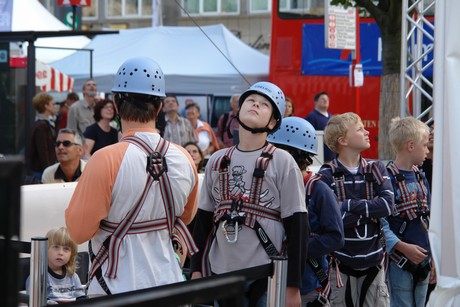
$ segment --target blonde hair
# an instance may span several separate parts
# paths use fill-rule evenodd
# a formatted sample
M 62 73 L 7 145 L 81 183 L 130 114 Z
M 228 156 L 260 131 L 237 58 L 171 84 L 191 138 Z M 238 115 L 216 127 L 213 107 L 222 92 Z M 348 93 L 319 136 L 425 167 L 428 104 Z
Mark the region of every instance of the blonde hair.
M 333 152 L 338 153 L 339 148 L 338 141 L 339 137 L 345 137 L 351 124 L 355 124 L 361 122 L 361 118 L 357 114 L 350 112 L 332 116 L 328 122 L 325 128 L 324 133 L 324 140 L 326 144 Z
M 54 245 L 58 245 L 62 246 L 69 247 L 71 251 L 71 255 L 67 264 L 65 264 L 66 271 L 69 276 L 74 274 L 77 267 L 76 261 L 78 252 L 78 247 L 76 243 L 71 239 L 67 229 L 68 228 L 62 227 L 60 228 L 52 229 L 45 235 L 48 239 L 48 248 Z
M 52 96 L 45 92 L 43 92 L 36 94 L 32 99 L 32 103 L 34 108 L 35 108 L 38 113 L 43 113 L 45 110 L 48 103 L 53 100 L 53 97 Z
M 396 117 L 391 120 L 389 132 L 389 140 L 392 147 L 395 152 L 400 151 L 403 147 L 408 141 L 421 142 L 423 137 L 423 132 L 429 133 L 430 131 L 429 127 L 421 121 L 413 117 L 409 116 L 404 118 Z

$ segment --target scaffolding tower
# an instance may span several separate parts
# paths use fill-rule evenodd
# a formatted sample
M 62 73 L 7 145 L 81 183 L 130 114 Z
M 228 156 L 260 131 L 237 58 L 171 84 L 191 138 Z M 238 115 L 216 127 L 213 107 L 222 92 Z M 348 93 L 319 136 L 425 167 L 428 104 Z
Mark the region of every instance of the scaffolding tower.
M 435 0 L 403 0 L 403 6 L 401 63 L 400 111 L 401 117 L 411 115 L 420 119 L 429 114 L 428 124 L 432 121 L 433 91 L 433 81 L 427 75 L 427 70 L 433 67 L 434 59 L 433 55 L 434 45 L 434 17 L 430 21 L 427 16 L 434 16 Z M 421 104 L 424 97 L 428 105 L 426 108 Z M 425 59 L 431 59 L 429 62 Z

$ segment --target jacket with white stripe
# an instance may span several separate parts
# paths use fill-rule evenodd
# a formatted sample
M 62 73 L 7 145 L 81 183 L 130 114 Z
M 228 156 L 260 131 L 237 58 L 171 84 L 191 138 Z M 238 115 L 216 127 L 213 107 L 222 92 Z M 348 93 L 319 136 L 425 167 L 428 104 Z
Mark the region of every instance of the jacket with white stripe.
M 344 226 L 345 242 L 345 246 L 334 253 L 338 260 L 344 264 L 354 269 L 362 269 L 378 265 L 382 262 L 384 249 L 379 240 L 381 236 L 381 227 L 379 222 L 379 218 L 386 217 L 392 213 L 394 205 L 394 195 L 392 186 L 386 168 L 382 162 L 378 161 L 369 161 L 363 158 L 360 159 L 359 166 L 357 173 L 354 176 L 337 158 L 332 161 L 337 167 L 333 173 L 331 166 L 327 164 L 323 165 L 319 172 L 323 175 L 322 180 L 335 192 L 339 199 L 339 204 L 342 216 Z M 381 182 L 380 184 L 374 179 L 371 184 L 372 186 L 373 195 L 367 195 L 366 186 L 365 172 L 368 163 L 375 163 L 375 168 L 379 173 Z M 340 174 L 344 176 L 343 189 L 345 195 L 343 200 L 340 199 L 340 187 L 338 187 L 334 178 L 334 175 Z

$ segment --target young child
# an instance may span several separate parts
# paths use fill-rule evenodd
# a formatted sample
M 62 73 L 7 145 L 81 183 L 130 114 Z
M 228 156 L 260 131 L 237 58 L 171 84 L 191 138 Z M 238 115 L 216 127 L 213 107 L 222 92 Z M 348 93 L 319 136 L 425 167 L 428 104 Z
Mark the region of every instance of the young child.
M 319 172 L 322 176 L 322 180 L 336 192 L 344 226 L 345 242 L 344 247 L 333 254 L 337 260 L 335 267 L 336 277 L 331 284 L 336 283 L 337 288 L 331 293 L 331 306 L 387 306 L 389 302 L 389 297 L 383 269 L 384 250 L 380 241 L 381 235 L 381 227 L 379 219 L 390 215 L 393 210 L 394 197 L 392 187 L 385 166 L 379 161 L 369 161 L 361 157 L 361 152 L 370 148 L 369 133 L 364 127 L 360 117 L 353 113 L 345 113 L 331 117 L 325 129 L 325 143 L 333 151 L 337 153 L 337 157 L 329 163 L 323 165 Z
M 200 192 L 199 210 L 196 217 L 194 236 L 200 251 L 192 257 L 191 266 L 192 278 L 233 271 L 270 263 L 270 256 L 285 254 L 281 247 L 286 243 L 288 262 L 286 306 L 300 306 L 301 273 L 305 264 L 308 233 L 308 222 L 304 191 L 301 173 L 294 159 L 285 150 L 279 150 L 266 142 L 267 134 L 275 131 L 280 125 L 285 109 L 285 100 L 283 92 L 274 84 L 267 82 L 257 82 L 242 94 L 239 101 L 240 108 L 237 117 L 240 124 L 239 133 L 239 143 L 235 146 L 217 151 L 211 157 L 206 167 L 203 186 Z M 252 306 L 265 306 L 267 279 L 262 279 L 247 283 L 247 305 Z
M 316 131 L 310 123 L 304 119 L 297 117 L 289 117 L 284 119 L 280 128 L 274 133 L 268 136 L 267 140 L 278 147 L 287 151 L 293 156 L 303 175 L 306 191 L 306 204 L 309 214 L 309 221 L 311 229 L 311 235 L 308 241 L 308 259 L 303 275 L 301 292 L 302 298 L 302 305 L 311 306 L 329 306 L 328 299 L 330 288 L 328 280 L 328 262 L 326 256 L 330 253 L 343 247 L 344 243 L 343 225 L 336 197 L 332 191 L 324 182 L 320 181 L 320 175 L 312 176 L 307 167 L 312 164 L 312 157 L 317 154 L 317 143 Z
M 390 255 L 390 261 L 388 271 L 388 282 L 390 293 L 390 300 L 391 306 L 399 307 L 410 306 L 425 306 L 425 301 L 431 269 L 431 255 L 428 234 L 430 199 L 429 183 L 417 166 L 422 164 L 427 156 L 430 131 L 427 125 L 412 117 L 401 118 L 397 117 L 392 120 L 389 133 L 391 144 L 396 153 L 395 161 L 389 163 L 387 167 L 395 193 L 395 209 L 392 216 L 387 217 L 388 225 L 384 226 L 387 251 Z
M 48 267 L 47 290 L 47 300 L 59 303 L 72 301 L 79 299 L 86 298 L 84 291 L 79 278 L 75 272 L 77 255 L 78 251 L 77 246 L 71 239 L 65 226 L 57 229 L 53 229 L 48 232 L 46 236 L 48 239 Z M 26 291 L 29 295 L 30 285 L 29 277 L 26 282 Z

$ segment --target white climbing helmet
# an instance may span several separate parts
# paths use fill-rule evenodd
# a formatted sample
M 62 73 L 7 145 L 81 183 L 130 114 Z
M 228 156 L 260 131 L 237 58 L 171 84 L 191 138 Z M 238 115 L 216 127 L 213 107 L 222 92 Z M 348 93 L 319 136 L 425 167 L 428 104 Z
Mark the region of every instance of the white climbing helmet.
M 150 95 L 161 97 L 165 97 L 165 84 L 164 75 L 160 66 L 152 59 L 145 57 L 135 57 L 127 60 L 121 65 L 116 74 L 112 91 L 116 93 L 132 93 Z
M 283 119 L 283 120 L 281 125 L 279 129 L 267 137 L 267 142 L 283 145 L 289 146 L 309 153 L 317 156 L 318 141 L 317 140 L 316 131 L 312 125 L 306 120 L 302 118 L 298 117 L 287 117 Z
M 285 96 L 283 92 L 279 87 L 272 83 L 264 81 L 255 83 L 251 86 L 240 96 L 239 103 L 240 108 L 244 101 L 249 95 L 256 93 L 261 94 L 269 99 L 268 100 L 272 103 L 274 112 L 274 117 L 277 122 L 275 127 L 270 131 L 275 131 L 280 125 L 285 112 L 285 107 L 286 103 L 285 100 Z

